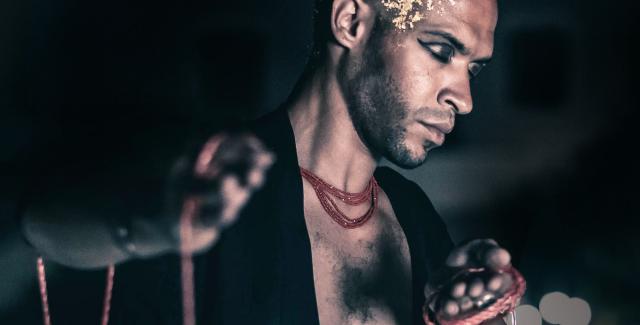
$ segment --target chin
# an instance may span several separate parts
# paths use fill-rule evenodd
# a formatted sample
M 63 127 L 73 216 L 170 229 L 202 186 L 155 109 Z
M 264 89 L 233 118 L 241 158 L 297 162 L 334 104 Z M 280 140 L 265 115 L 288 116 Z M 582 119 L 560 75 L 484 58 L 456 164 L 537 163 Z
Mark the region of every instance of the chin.
M 411 148 L 405 144 L 397 145 L 391 150 L 389 150 L 389 154 L 387 154 L 385 158 L 399 167 L 406 169 L 414 169 L 422 165 L 426 161 L 428 150 L 428 148 L 423 146 L 418 146 Z

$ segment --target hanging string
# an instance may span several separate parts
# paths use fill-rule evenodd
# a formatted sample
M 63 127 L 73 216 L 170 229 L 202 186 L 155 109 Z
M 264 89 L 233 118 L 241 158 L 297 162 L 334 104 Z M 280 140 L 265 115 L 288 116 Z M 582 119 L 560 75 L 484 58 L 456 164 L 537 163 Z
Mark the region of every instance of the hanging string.
M 104 296 L 103 303 L 103 307 L 101 321 L 101 325 L 108 325 L 109 318 L 110 314 L 111 304 L 112 292 L 114 283 L 115 269 L 114 265 L 110 265 L 107 269 L 106 283 Z
M 198 203 L 196 199 L 187 199 L 185 203 L 180 219 L 180 234 L 181 256 L 181 274 L 182 296 L 183 318 L 183 325 L 195 325 L 196 321 L 195 316 L 195 299 L 193 263 L 191 250 L 192 228 L 192 224 L 197 208 Z
M 43 320 L 44 325 L 51 325 L 51 320 L 49 304 L 44 261 L 42 257 L 37 257 L 37 265 L 38 281 L 39 285 L 41 302 L 42 306 Z M 101 321 L 100 325 L 108 325 L 114 279 L 115 273 L 115 269 L 114 265 L 109 265 L 107 269 L 105 290 L 104 294 Z
M 42 305 L 43 317 L 43 321 L 44 325 L 51 325 L 50 314 L 49 309 L 47 289 L 46 278 L 45 274 L 44 263 L 42 257 L 38 257 L 37 262 L 38 280 L 39 284 L 40 296 Z
M 511 325 L 517 325 L 516 320 L 516 311 L 515 309 L 510 312 L 511 320 Z
M 196 325 L 194 275 L 194 268 L 192 254 L 193 223 L 198 209 L 199 201 L 192 197 L 185 200 L 180 218 L 179 234 L 182 298 L 183 320 L 183 325 Z M 217 177 L 220 171 L 218 166 L 211 163 L 222 142 L 227 136 L 223 133 L 212 136 L 204 145 L 197 158 L 194 168 L 194 176 L 207 179 L 211 179 Z
M 182 303 L 183 313 L 183 325 L 196 325 L 196 320 L 195 299 L 194 276 L 194 267 L 192 255 L 193 225 L 194 220 L 198 211 L 199 199 L 191 197 L 185 200 L 180 218 L 180 230 L 179 230 L 181 270 Z M 228 137 L 224 132 L 213 136 L 204 144 L 197 158 L 194 168 L 194 177 L 200 178 L 211 179 L 217 178 L 220 172 L 220 167 L 212 162 L 221 144 Z

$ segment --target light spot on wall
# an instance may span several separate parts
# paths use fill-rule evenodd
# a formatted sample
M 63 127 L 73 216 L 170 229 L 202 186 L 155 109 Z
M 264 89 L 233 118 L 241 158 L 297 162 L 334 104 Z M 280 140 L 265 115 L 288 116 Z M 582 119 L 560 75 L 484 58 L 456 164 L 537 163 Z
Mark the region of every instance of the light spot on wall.
M 546 295 L 541 299 L 539 307 L 541 315 L 545 321 L 552 324 L 567 325 L 587 325 L 591 319 L 591 310 L 589 305 L 585 300 L 578 298 L 569 298 L 566 294 L 559 292 L 554 292 Z

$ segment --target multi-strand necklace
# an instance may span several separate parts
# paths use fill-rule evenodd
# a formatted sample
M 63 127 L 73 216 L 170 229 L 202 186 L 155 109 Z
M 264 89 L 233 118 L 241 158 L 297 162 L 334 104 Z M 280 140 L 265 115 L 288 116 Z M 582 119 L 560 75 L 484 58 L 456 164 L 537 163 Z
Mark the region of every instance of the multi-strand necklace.
M 316 175 L 304 168 L 300 167 L 302 177 L 308 181 L 312 186 L 323 208 L 332 219 L 344 228 L 351 229 L 360 227 L 368 221 L 373 215 L 377 209 L 379 186 L 373 175 L 364 191 L 357 193 L 351 193 L 338 189 L 334 186 L 329 184 Z M 332 196 L 336 198 L 347 205 L 356 206 L 360 205 L 371 200 L 370 208 L 361 216 L 354 219 L 347 217 L 339 208 Z

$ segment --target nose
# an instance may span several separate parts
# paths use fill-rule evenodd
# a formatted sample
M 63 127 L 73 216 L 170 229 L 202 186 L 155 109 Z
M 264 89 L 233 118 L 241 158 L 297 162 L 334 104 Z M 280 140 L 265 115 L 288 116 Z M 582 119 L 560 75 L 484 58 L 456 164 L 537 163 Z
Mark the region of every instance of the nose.
M 454 113 L 462 115 L 469 114 L 472 110 L 473 103 L 472 101 L 470 85 L 469 79 L 465 71 L 464 76 L 460 77 L 450 78 L 449 82 L 442 88 L 437 97 L 438 103 L 443 107 L 448 107 L 452 109 Z

